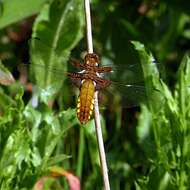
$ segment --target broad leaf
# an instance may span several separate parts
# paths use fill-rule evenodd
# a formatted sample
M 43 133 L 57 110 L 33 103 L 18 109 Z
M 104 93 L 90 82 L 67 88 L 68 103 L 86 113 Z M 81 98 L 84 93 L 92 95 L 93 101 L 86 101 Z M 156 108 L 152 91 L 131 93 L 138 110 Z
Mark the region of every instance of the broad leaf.
M 45 5 L 41 13 L 37 18 L 33 28 L 32 38 L 39 38 L 42 43 L 38 44 L 38 40 L 31 40 L 30 55 L 31 53 L 31 62 L 35 64 L 40 64 L 49 68 L 53 67 L 58 69 L 67 70 L 67 62 L 71 51 L 76 45 L 82 36 L 83 19 L 82 6 L 83 4 L 81 0 L 70 0 L 64 1 L 56 0 L 50 5 Z M 53 72 L 48 69 L 40 70 L 37 68 L 32 70 L 35 77 L 37 85 L 44 89 L 52 85 L 54 89 L 55 87 L 54 93 L 59 90 L 65 77 L 63 75 L 62 79 L 57 80 Z
M 1 2 L 0 0 L 0 28 L 6 27 L 8 25 L 12 24 L 12 23 L 20 21 L 20 20 L 37 13 L 40 9 L 42 6 L 47 0 L 29 0 L 25 1 L 15 0 L 4 0 Z

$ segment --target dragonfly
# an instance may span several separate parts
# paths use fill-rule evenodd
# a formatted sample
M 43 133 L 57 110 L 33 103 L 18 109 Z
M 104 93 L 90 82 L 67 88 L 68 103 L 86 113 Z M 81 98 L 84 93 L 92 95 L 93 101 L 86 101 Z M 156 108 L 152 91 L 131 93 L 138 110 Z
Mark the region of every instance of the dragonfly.
M 78 119 L 81 124 L 85 124 L 91 119 L 94 108 L 94 95 L 96 91 L 105 92 L 102 94 L 110 94 L 114 97 L 117 92 L 121 92 L 121 94 L 124 106 L 124 108 L 127 101 L 126 107 L 132 107 L 138 105 L 142 101 L 146 100 L 146 95 L 144 86 L 141 85 L 131 84 L 137 81 L 138 83 L 139 78 L 136 72 L 137 65 L 132 65 L 127 67 L 127 71 L 124 66 L 114 66 L 113 64 L 109 65 L 100 66 L 100 59 L 98 55 L 94 53 L 87 53 L 85 56 L 83 63 L 82 63 L 75 59 L 71 59 L 72 65 L 76 68 L 80 70 L 79 72 L 66 72 L 56 68 L 45 66 L 40 65 L 31 63 L 35 68 L 52 70 L 50 71 L 55 73 L 55 75 L 60 75 L 61 78 L 64 75 L 68 77 L 80 90 L 79 95 L 77 101 L 76 110 L 76 114 Z M 119 71 L 121 76 L 121 71 L 127 72 L 127 79 L 131 79 L 129 81 L 125 81 L 121 82 L 112 80 L 105 77 L 111 75 L 112 76 Z M 43 44 L 43 47 L 48 48 L 50 47 Z M 130 77 L 130 75 L 132 72 L 134 76 Z M 130 78 L 134 78 L 135 77 L 134 81 Z M 139 66 L 138 69 L 139 71 Z M 122 76 L 121 79 L 122 81 Z M 142 77 L 141 80 L 142 82 Z
M 77 86 L 80 87 L 80 92 L 77 103 L 77 116 L 81 124 L 85 124 L 90 120 L 94 107 L 94 95 L 95 91 L 106 88 L 107 87 L 111 84 L 111 81 L 103 78 L 99 75 L 100 73 L 111 72 L 113 68 L 109 67 L 98 67 L 99 63 L 99 58 L 97 54 L 93 53 L 87 53 L 84 60 L 84 64 L 82 64 L 78 62 L 74 62 L 75 67 L 81 69 L 81 72 L 77 73 L 68 73 L 68 75 L 72 80 L 76 82 L 76 84 L 80 84 Z

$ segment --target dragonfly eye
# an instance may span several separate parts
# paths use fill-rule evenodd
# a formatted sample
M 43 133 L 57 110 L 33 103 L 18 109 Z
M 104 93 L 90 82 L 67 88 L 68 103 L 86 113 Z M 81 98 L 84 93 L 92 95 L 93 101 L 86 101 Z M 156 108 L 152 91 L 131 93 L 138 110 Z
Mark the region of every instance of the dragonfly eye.
M 99 62 L 99 58 L 97 54 L 93 53 L 88 53 L 87 55 L 86 53 L 85 59 L 85 63 L 88 64 L 95 64 L 97 66 Z

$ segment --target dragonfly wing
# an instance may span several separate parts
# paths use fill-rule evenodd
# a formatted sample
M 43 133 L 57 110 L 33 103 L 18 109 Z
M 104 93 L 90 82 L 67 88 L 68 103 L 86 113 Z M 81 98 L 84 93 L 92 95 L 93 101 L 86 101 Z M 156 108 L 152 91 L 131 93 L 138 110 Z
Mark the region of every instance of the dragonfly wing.
M 33 75 L 37 84 L 38 85 L 43 88 L 45 88 L 53 83 L 57 83 L 57 91 L 59 90 L 65 78 L 63 74 L 61 79 L 57 80 L 57 79 L 53 71 L 51 70 L 55 70 L 54 68 L 61 71 L 63 70 L 66 71 L 67 69 L 67 63 L 69 56 L 69 55 L 53 47 L 49 46 L 44 42 L 37 38 L 33 38 L 28 42 L 30 43 L 31 63 L 33 65 L 32 69 Z M 42 65 L 43 69 L 39 69 L 41 68 L 35 65 Z
M 52 93 L 52 94 L 65 92 L 65 94 L 69 92 L 70 96 L 74 96 L 75 94 L 75 89 L 73 84 L 74 80 L 75 79 L 71 80 L 67 77 L 69 73 L 62 68 L 59 69 L 52 66 L 45 66 L 41 64 L 34 64 L 26 63 L 24 64 L 20 64 L 18 67 L 18 69 L 20 73 L 20 79 L 21 83 L 25 86 L 26 90 L 31 91 L 37 89 L 39 90 L 37 91 L 42 92 L 39 94 L 48 93 Z M 38 70 L 39 73 L 43 73 L 50 72 L 54 75 L 54 81 L 53 81 L 45 86 L 40 86 L 39 83 L 36 82 L 36 77 L 35 79 L 34 74 L 35 70 Z M 60 81 L 63 80 L 64 78 L 64 81 L 60 88 Z M 30 75 L 30 79 L 28 79 L 28 75 Z M 58 87 L 61 90 L 57 91 Z M 37 87 L 38 88 L 33 88 L 33 87 Z
M 122 83 L 126 82 L 126 80 L 128 84 L 132 84 L 139 83 L 143 81 L 143 73 L 140 65 L 136 64 L 134 65 L 127 65 L 119 66 L 113 65 L 109 65 L 107 66 L 112 68 L 112 70 L 113 71 L 102 74 L 101 75 L 101 76 L 109 79 L 115 81 Z
M 100 93 L 101 98 L 99 98 L 104 100 L 103 106 L 107 105 L 111 102 L 112 103 L 115 101 L 117 101 L 120 106 L 123 107 L 134 107 L 138 106 L 142 103 L 146 103 L 147 102 L 147 98 L 146 91 L 144 86 L 132 85 L 125 85 L 117 83 L 112 83 L 109 87 L 104 90 L 103 89 Z
M 108 60 L 103 57 L 102 60 L 102 65 L 100 66 L 105 66 L 112 67 L 112 72 L 105 73 L 104 75 L 107 79 L 107 77 L 112 80 L 115 81 L 117 81 L 121 83 L 125 83 L 127 82 L 129 84 L 137 84 L 141 83 L 142 84 L 144 80 L 144 76 L 142 68 L 140 62 L 138 65 L 137 63 L 135 64 L 128 63 L 124 64 L 117 64 L 117 65 L 113 63 L 110 64 L 110 62 L 113 62 L 110 59 Z M 160 70 L 162 66 L 162 65 L 158 63 L 154 62 L 151 64 L 155 64 Z
M 64 78 L 65 78 L 67 74 L 66 69 L 62 68 L 59 68 L 42 64 L 38 63 L 33 64 L 28 62 L 29 63 L 23 63 L 18 65 L 18 71 L 22 74 L 26 74 L 30 73 L 31 80 L 36 83 L 36 79 L 34 76 L 36 73 L 35 74 L 36 70 L 38 74 L 42 76 L 40 77 L 44 77 L 43 80 L 46 81 L 46 73 L 47 73 L 51 72 L 54 77 L 54 82 L 52 80 L 52 84 L 57 81 L 58 79 L 59 81 Z

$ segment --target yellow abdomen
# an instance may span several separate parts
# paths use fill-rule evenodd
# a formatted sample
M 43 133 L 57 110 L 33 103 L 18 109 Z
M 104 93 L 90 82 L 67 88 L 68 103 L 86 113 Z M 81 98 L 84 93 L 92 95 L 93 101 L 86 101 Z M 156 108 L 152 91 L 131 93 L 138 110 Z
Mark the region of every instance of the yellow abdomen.
M 94 107 L 94 97 L 95 87 L 93 81 L 89 79 L 85 79 L 83 83 L 82 84 L 80 91 L 80 94 L 78 98 L 77 107 L 77 116 L 81 124 L 84 124 L 88 122 L 89 121 L 93 111 Z

